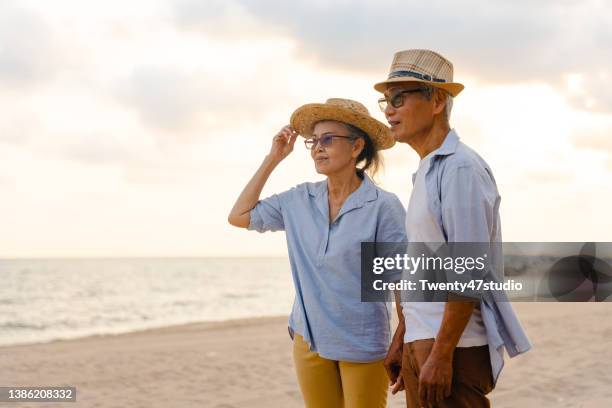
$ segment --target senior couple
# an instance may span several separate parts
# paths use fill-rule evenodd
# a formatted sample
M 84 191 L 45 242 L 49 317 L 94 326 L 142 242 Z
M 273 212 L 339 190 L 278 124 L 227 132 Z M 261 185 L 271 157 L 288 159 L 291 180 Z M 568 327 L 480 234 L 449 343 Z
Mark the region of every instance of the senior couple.
M 389 310 L 384 302 L 361 302 L 361 242 L 501 242 L 499 210 L 500 197 L 490 168 L 480 156 L 460 141 L 449 120 L 453 99 L 464 87 L 453 81 L 453 65 L 440 54 L 427 50 L 406 50 L 395 54 L 387 80 L 373 86 L 383 96 L 378 100 L 390 127 L 372 118 L 363 104 L 347 99 L 328 99 L 326 103 L 303 105 L 292 114 L 290 122 L 275 135 L 269 152 L 238 198 L 227 219 L 233 226 L 259 231 L 285 231 L 296 298 L 289 319 L 289 332 L 293 342 L 293 357 L 299 383 L 306 407 L 324 408 L 329 407 L 368 408 L 385 407 L 390 383 L 392 394 L 405 389 L 407 407 L 490 407 L 487 395 L 494 387 L 503 365 L 503 349 L 512 357 L 527 351 L 530 345 L 509 303 L 486 301 L 403 302 L 397 297 L 398 327 L 391 336 Z M 392 147 L 396 142 L 407 143 L 421 158 L 418 168 L 412 176 L 413 187 L 407 211 L 395 195 L 380 188 L 370 178 L 380 166 L 379 151 Z M 316 172 L 326 176 L 326 180 L 314 183 L 307 182 L 260 200 L 261 190 L 276 166 L 291 153 L 300 134 L 311 154 Z

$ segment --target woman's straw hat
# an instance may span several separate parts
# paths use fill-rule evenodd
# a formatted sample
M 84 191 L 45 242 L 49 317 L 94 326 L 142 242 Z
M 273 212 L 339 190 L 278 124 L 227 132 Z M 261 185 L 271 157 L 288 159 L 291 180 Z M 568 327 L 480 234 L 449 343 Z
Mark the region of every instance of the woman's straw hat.
M 324 104 L 318 103 L 306 104 L 295 110 L 291 117 L 290 122 L 291 127 L 301 135 L 307 139 L 312 138 L 312 134 L 314 126 L 318 121 L 331 120 L 345 123 L 356 127 L 364 131 L 370 138 L 375 146 L 379 150 L 388 149 L 394 145 L 395 141 L 390 132 L 390 129 L 381 122 L 371 117 L 366 107 L 359 102 L 348 99 L 334 98 L 330 98 Z
M 462 84 L 453 82 L 453 66 L 451 62 L 439 54 L 430 50 L 416 49 L 412 49 L 395 53 L 387 80 L 374 85 L 375 89 L 380 92 L 385 92 L 387 88 L 395 84 L 405 82 L 421 82 L 447 91 L 454 97 L 458 95 L 464 88 Z

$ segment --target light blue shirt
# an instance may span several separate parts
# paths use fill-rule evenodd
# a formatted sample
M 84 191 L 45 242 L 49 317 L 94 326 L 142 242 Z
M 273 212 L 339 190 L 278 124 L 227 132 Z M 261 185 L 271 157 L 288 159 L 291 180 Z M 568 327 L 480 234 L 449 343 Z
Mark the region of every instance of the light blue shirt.
M 439 226 L 446 242 L 501 242 L 501 226 L 499 213 L 500 197 L 491 169 L 479 155 L 460 141 L 455 131 L 451 130 L 440 147 L 429 155 L 425 176 L 429 215 Z M 530 349 L 531 345 L 510 303 L 504 295 L 497 292 L 494 299 L 491 293 L 486 294 L 481 302 L 481 315 L 486 331 L 494 380 L 496 382 L 504 365 L 503 354 L 504 347 L 511 358 Z M 504 255 L 497 252 L 496 256 L 500 257 Z
M 426 175 L 430 168 L 431 158 L 437 152 L 433 151 L 420 161 L 418 170 L 413 177 L 413 188 L 409 201 L 406 219 L 406 228 L 408 241 L 419 243 L 438 243 L 441 247 L 446 241 L 446 236 L 434 213 L 430 208 L 430 199 L 427 186 Z M 416 340 L 436 338 L 441 326 L 446 302 L 422 301 L 415 301 L 413 296 L 411 300 L 406 298 L 402 305 L 406 329 L 404 337 L 404 343 L 409 343 Z M 472 347 L 486 345 L 487 341 L 486 331 L 479 308 L 474 308 L 473 312 L 464 329 L 457 344 L 457 347 Z M 450 206 L 457 206 L 449 200 L 442 199 L 444 203 L 451 202 Z M 425 274 L 416 279 L 426 278 Z M 449 182 L 452 183 L 452 177 L 448 177 Z M 438 245 L 430 246 L 431 250 Z
M 361 302 L 361 242 L 402 242 L 406 240 L 404 224 L 405 211 L 397 196 L 378 188 L 366 174 L 361 184 L 344 202 L 335 220 L 330 225 L 327 181 L 301 184 L 289 190 L 262 200 L 251 210 L 249 230 L 255 230 L 260 232 L 285 230 L 290 262 L 296 295 L 289 321 L 290 332 L 296 332 L 322 357 L 333 360 L 360 362 L 376 361 L 385 358 L 390 341 L 389 310 L 384 302 Z

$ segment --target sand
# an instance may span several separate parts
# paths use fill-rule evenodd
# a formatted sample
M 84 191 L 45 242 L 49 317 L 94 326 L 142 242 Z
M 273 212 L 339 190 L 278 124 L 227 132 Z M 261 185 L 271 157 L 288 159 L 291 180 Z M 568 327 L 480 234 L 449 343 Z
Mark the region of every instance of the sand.
M 33 345 L 0 347 L 0 386 L 42 386 L 75 385 L 77 389 L 77 403 L 0 403 L 8 407 L 220 407 L 303 407 L 293 370 L 290 339 L 287 334 L 285 316 L 224 322 L 190 324 L 121 335 L 99 336 Z M 490 396 L 494 407 L 612 407 L 612 304 L 514 303 L 534 346 L 534 350 L 508 361 L 497 387 Z M 389 398 L 389 407 L 404 407 L 403 395 Z

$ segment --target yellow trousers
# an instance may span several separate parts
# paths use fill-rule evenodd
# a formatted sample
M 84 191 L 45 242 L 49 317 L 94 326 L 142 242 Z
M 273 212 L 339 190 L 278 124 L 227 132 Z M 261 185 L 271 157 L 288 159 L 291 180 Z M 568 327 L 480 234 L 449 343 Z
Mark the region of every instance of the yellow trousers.
M 307 408 L 386 408 L 387 392 L 390 383 L 382 360 L 368 363 L 359 363 L 331 360 L 320 357 L 316 352 L 310 351 L 308 345 L 299 334 L 294 333 L 293 355 L 299 384 Z

